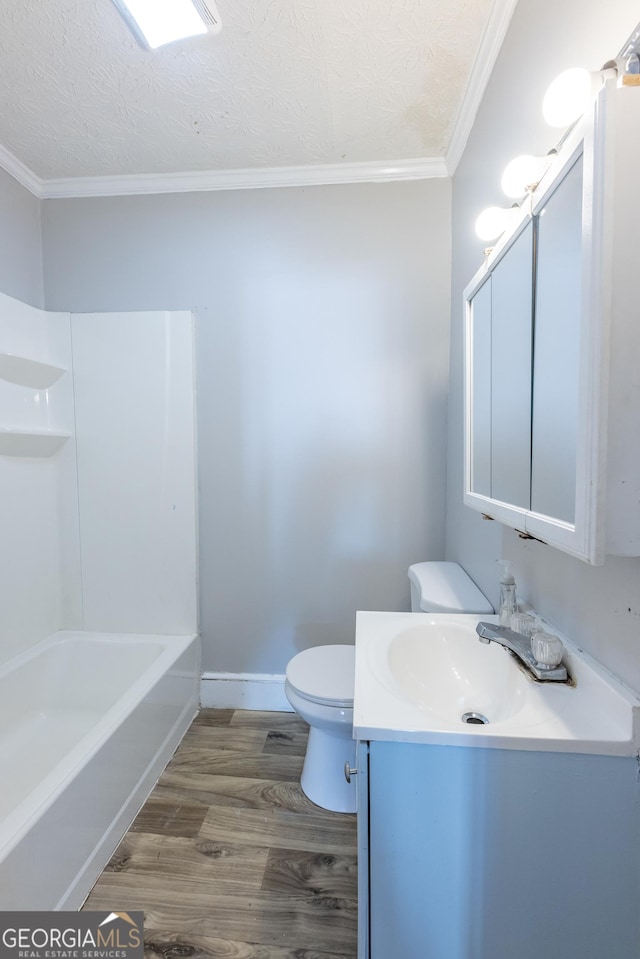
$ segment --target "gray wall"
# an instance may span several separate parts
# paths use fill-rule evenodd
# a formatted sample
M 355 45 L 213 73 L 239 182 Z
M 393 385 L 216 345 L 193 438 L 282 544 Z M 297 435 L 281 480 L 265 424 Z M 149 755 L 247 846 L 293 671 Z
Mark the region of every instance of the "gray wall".
M 450 182 L 444 179 L 418 182 L 101 199 L 45 201 L 43 217 L 46 307 L 79 311 L 193 308 L 196 312 L 200 494 L 200 598 L 205 670 L 278 673 L 296 651 L 315 644 L 352 642 L 356 609 L 408 609 L 407 567 L 411 562 L 443 556 L 450 271 Z
M 5 171 L 0 169 L 0 291 L 40 308 L 44 305 L 40 201 Z
M 616 54 L 635 26 L 640 14 L 636 3 L 618 0 L 603 4 L 596 0 L 520 0 L 479 112 L 470 140 L 453 182 L 452 260 L 452 307 L 447 510 L 447 557 L 460 562 L 495 604 L 498 597 L 496 559 L 502 555 L 512 560 L 520 594 L 555 624 L 635 688 L 640 689 L 640 560 L 608 558 L 604 567 L 591 567 L 551 548 L 519 540 L 516 534 L 497 524 L 483 521 L 479 514 L 463 507 L 462 387 L 463 383 L 462 292 L 482 261 L 482 242 L 475 237 L 474 222 L 479 212 L 488 205 L 507 205 L 500 189 L 500 176 L 508 161 L 520 153 L 544 153 L 554 145 L 559 133 L 546 126 L 541 115 L 541 100 L 550 81 L 565 68 L 582 65 L 595 69 Z

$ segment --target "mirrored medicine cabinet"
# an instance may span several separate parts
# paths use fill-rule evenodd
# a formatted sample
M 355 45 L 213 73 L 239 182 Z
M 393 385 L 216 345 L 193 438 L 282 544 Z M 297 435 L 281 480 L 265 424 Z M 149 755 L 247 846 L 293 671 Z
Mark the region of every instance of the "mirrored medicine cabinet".
M 640 89 L 619 89 L 610 81 L 566 141 L 543 180 L 523 204 L 509 233 L 503 236 L 465 291 L 465 503 L 487 516 L 593 564 L 603 563 L 605 554 L 640 556 L 640 305 L 640 190 Z

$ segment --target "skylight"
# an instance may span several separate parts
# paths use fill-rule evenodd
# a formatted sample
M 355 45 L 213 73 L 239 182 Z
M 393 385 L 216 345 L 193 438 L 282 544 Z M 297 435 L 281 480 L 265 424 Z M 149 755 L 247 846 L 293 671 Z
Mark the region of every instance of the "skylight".
M 138 40 L 146 47 L 153 49 L 175 41 L 205 34 L 209 32 L 218 32 L 221 27 L 219 16 L 210 0 L 133 0 L 114 0 L 115 4 Z

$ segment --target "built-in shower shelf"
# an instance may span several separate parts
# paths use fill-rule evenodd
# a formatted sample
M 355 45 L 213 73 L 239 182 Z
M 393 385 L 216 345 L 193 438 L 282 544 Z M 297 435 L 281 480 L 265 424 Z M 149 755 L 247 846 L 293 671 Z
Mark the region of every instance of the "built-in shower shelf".
M 0 455 L 15 457 L 24 457 L 45 458 L 53 456 L 70 437 L 70 433 L 46 430 L 40 431 L 32 431 L 7 428 L 0 428 Z
M 65 368 L 35 360 L 12 353 L 0 351 L 0 378 L 12 383 L 40 390 L 49 388 L 66 372 Z

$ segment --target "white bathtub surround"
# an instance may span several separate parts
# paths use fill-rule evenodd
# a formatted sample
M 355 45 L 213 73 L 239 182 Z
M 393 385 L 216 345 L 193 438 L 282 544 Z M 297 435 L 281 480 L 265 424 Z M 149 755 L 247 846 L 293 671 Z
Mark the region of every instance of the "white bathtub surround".
M 61 628 L 133 632 L 190 634 L 197 632 L 195 430 L 192 314 L 180 311 L 101 314 L 49 313 L 0 294 L 0 609 L 0 663 Z
M 0 903 L 2 909 L 78 909 L 198 711 L 199 646 L 195 636 L 112 635 L 61 631 L 6 664 L 0 672 L 0 767 L 13 773 L 4 778 L 0 804 Z
M 293 711 L 285 695 L 285 676 L 280 674 L 236 673 L 211 672 L 207 671 L 202 674 L 200 700 L 203 708 L 238 708 L 252 710 L 283 711 Z
M 51 445 L 55 436 L 70 437 L 74 431 L 74 413 L 69 313 L 47 313 L 0 293 L 0 500 L 0 609 L 0 664 L 56 630 L 63 623 L 71 626 L 78 617 L 69 583 L 76 578 L 79 564 L 75 452 L 73 442 L 67 439 L 56 452 Z M 59 374 L 44 380 L 40 374 L 47 368 Z M 70 554 L 65 547 L 70 537 L 76 544 Z
M 197 629 L 197 546 L 193 345 L 193 320 L 190 312 L 154 311 L 72 315 L 73 369 L 76 408 L 77 452 L 82 570 L 83 628 L 94 631 L 170 633 L 195 633 Z
M 0 735 L 0 767 L 5 773 L 0 798 L 0 909 L 78 908 L 113 852 L 193 718 L 198 706 L 200 664 L 197 631 L 197 537 L 192 316 L 188 311 L 77 315 L 43 312 L 0 294 Z

